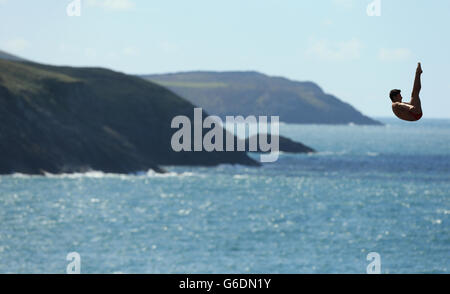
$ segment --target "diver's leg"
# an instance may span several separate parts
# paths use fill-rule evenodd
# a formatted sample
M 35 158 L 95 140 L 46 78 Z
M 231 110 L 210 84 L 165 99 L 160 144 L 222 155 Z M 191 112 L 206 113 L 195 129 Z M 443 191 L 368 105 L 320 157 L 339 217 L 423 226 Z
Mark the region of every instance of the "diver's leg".
M 419 96 L 419 95 L 421 88 L 421 77 L 422 71 L 420 63 L 419 62 L 416 72 L 413 89 L 410 103 L 413 107 L 412 111 L 416 113 L 422 113 L 421 102 Z

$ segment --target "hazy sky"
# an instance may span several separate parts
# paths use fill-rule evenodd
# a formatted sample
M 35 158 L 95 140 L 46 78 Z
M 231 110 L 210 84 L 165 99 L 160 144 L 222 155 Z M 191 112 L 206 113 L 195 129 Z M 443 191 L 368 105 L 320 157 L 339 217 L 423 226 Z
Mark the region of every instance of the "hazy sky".
M 66 7 L 73 0 L 0 0 L 0 49 L 35 61 L 59 65 L 100 66 L 134 74 L 155 73 L 196 70 L 256 70 L 269 75 L 283 76 L 291 79 L 315 81 L 328 93 L 333 94 L 371 116 L 392 116 L 388 94 L 391 88 L 401 88 L 405 98 L 410 96 L 417 61 L 421 61 L 424 69 L 421 94 L 424 117 L 450 117 L 450 32 L 450 0 L 425 1 L 419 0 L 381 0 L 381 16 L 368 16 L 366 8 L 374 0 L 323 0 L 319 1 L 281 0 L 158 0 L 81 0 L 81 16 L 67 16 Z

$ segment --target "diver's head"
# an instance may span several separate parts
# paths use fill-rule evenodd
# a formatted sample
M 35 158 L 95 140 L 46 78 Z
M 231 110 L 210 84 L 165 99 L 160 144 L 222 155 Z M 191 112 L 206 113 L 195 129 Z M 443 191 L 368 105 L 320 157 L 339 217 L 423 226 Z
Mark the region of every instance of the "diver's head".
M 402 101 L 401 90 L 397 89 L 393 89 L 392 91 L 391 89 L 389 96 L 393 103 L 394 102 L 400 102 Z

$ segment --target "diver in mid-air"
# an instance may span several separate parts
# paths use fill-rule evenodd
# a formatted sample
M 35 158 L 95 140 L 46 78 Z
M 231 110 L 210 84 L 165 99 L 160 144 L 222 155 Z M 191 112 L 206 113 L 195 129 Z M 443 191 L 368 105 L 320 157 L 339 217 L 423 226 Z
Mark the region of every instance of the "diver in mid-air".
M 416 71 L 413 89 L 410 102 L 402 102 L 401 90 L 395 89 L 391 90 L 389 95 L 392 101 L 392 109 L 395 115 L 399 118 L 403 120 L 410 121 L 417 121 L 423 116 L 419 95 L 421 88 L 421 79 L 422 69 L 419 61 Z

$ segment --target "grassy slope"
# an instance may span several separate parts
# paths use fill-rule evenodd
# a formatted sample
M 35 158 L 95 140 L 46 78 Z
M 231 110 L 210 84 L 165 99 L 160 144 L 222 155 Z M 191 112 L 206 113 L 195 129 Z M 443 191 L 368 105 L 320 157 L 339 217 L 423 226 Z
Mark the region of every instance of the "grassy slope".
M 346 124 L 352 122 L 358 124 L 378 124 L 378 122 L 363 115 L 350 105 L 341 101 L 334 96 L 326 94 L 315 84 L 311 82 L 298 82 L 279 77 L 271 77 L 255 72 L 187 72 L 183 73 L 143 76 L 147 79 L 167 87 L 179 95 L 204 108 L 207 112 L 221 116 L 232 115 L 279 115 L 281 121 L 292 123 L 313 123 Z
M 0 59 L 0 173 L 20 172 L 31 173 L 38 173 L 42 170 L 53 172 L 70 172 L 84 170 L 89 168 L 110 172 L 130 172 L 149 169 L 159 170 L 158 165 L 212 165 L 224 163 L 256 164 L 245 153 L 205 152 L 174 153 L 170 147 L 170 140 L 174 130 L 170 128 L 170 122 L 175 115 L 193 116 L 193 105 L 164 88 L 136 77 L 100 68 L 84 68 L 56 67 L 33 63 L 14 62 Z

